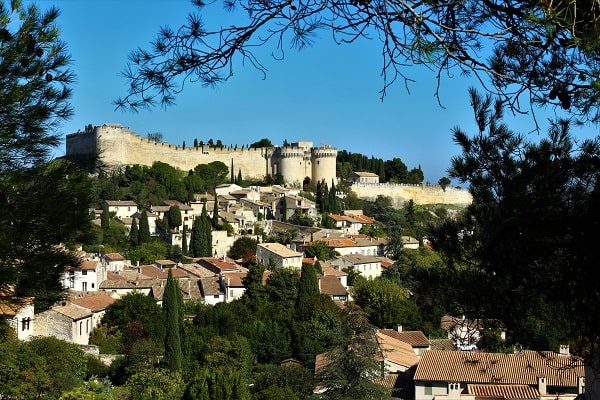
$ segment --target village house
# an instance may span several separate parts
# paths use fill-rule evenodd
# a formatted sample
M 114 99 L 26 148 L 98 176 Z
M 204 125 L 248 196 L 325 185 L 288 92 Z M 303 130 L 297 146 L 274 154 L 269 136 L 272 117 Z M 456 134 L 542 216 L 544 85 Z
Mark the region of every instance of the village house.
M 115 217 L 119 219 L 131 217 L 139 210 L 137 204 L 133 201 L 111 200 L 104 200 L 104 204 L 107 208 L 110 213 L 114 213 Z
M 414 351 L 411 345 L 390 335 L 385 334 L 380 331 L 376 331 L 376 341 L 381 355 L 380 359 L 384 373 L 404 373 L 417 364 L 419 360 Z
M 15 332 L 16 336 L 19 340 L 28 340 L 33 336 L 34 330 L 34 309 L 33 298 L 29 297 L 19 298 L 12 297 L 12 293 L 5 291 L 0 291 L 0 318 L 4 318 L 7 322 L 9 327 Z
M 219 282 L 223 292 L 225 293 L 225 297 L 224 301 L 228 303 L 235 300 L 240 299 L 244 293 L 245 293 L 246 289 L 243 283 L 243 280 L 246 276 L 248 272 L 247 271 L 239 272 L 229 271 L 225 271 L 219 275 Z
M 493 330 L 499 335 L 501 340 L 506 340 L 506 327 L 502 321 L 495 319 L 469 319 L 464 316 L 459 318 L 447 315 L 441 317 L 440 325 L 442 329 L 446 330 L 449 339 L 453 341 L 457 347 L 464 350 L 476 348 L 482 337 L 485 330 Z
M 397 330 L 391 329 L 382 329 L 379 331 L 381 334 L 389 336 L 397 340 L 399 340 L 410 345 L 412 348 L 416 356 L 420 359 L 424 352 L 431 349 L 430 340 L 424 335 L 422 331 L 403 331 L 401 325 L 398 325 Z
M 103 263 L 99 259 L 85 260 L 75 267 L 67 267 L 61 277 L 63 288 L 72 290 L 85 292 L 88 291 L 96 291 L 99 289 L 100 285 L 106 278 L 106 269 Z
M 205 303 L 210 305 L 214 305 L 225 301 L 225 293 L 222 289 L 219 280 L 219 276 L 211 276 L 213 277 L 200 278 L 200 284 L 201 292 Z
M 303 254 L 295 251 L 279 243 L 258 243 L 256 253 L 257 261 L 268 268 L 286 268 L 296 270 L 301 270 Z
M 273 201 L 272 209 L 274 210 L 274 218 L 281 221 L 288 221 L 293 215 L 302 215 L 315 220 L 318 216 L 315 202 L 309 200 L 299 195 L 288 194 Z
M 318 275 L 318 281 L 319 289 L 320 293 L 328 296 L 334 301 L 339 301 L 345 304 L 348 300 L 348 294 L 347 290 L 340 281 L 337 276 L 333 275 Z
M 371 172 L 366 172 L 356 171 L 358 172 L 353 172 L 349 175 L 348 179 L 351 184 L 358 184 L 356 183 L 365 184 L 379 184 L 379 175 Z
M 71 299 L 71 304 L 89 310 L 92 314 L 92 329 L 100 325 L 100 321 L 106 312 L 107 308 L 116 301 L 115 297 L 111 296 L 111 294 L 103 292 L 97 292 L 90 295 L 82 296 L 76 296 Z
M 156 224 L 157 219 L 159 218 L 157 214 L 156 214 L 151 211 L 147 210 L 146 213 L 150 233 L 153 237 L 158 235 Z M 141 219 L 142 217 L 142 212 L 139 211 L 132 215 L 132 218 L 136 220 L 136 223 L 139 229 Z
M 329 214 L 328 217 L 334 221 L 334 225 L 337 229 L 342 231 L 348 234 L 359 234 L 364 225 L 369 225 L 374 223 L 374 219 L 363 214 L 361 210 L 346 210 L 342 215 L 338 214 Z
M 43 312 L 36 314 L 35 319 L 34 334 L 37 336 L 51 336 L 74 344 L 85 345 L 89 344 L 89 336 L 94 326 L 93 322 L 94 318 L 91 310 L 72 304 L 64 304 L 66 305 L 56 306 Z
M 350 255 L 341 256 L 330 262 L 332 267 L 340 270 L 348 268 L 352 268 L 362 276 L 367 279 L 373 279 L 382 275 L 381 260 L 377 257 L 358 254 L 348 254 Z
M 430 350 L 424 353 L 416 369 L 414 377 L 415 387 L 415 400 L 430 400 L 442 398 L 449 400 L 470 399 L 548 399 L 573 400 L 584 391 L 585 385 L 583 360 L 570 355 L 567 347 L 561 347 L 561 352 L 517 351 L 513 354 L 497 353 Z

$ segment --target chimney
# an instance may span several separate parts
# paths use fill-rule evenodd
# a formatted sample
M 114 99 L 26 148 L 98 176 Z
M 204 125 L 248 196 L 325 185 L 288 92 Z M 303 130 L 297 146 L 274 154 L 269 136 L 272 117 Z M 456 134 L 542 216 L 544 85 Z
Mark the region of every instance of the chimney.
M 544 377 L 538 377 L 538 390 L 540 395 L 546 395 L 547 393 L 546 382 L 546 378 Z
M 559 351 L 559 355 L 562 356 L 570 356 L 570 349 L 568 344 L 566 345 L 562 344 L 564 345 L 560 345 Z
M 398 332 L 402 332 L 403 329 L 401 324 L 397 324 L 397 330 Z

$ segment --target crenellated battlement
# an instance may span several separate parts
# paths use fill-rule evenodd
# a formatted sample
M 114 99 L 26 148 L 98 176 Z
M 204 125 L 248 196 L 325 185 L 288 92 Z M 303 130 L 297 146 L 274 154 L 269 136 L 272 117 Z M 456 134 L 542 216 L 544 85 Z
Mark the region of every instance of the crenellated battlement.
M 206 145 L 185 147 L 164 142 L 158 142 L 141 136 L 130 130 L 130 128 L 119 124 L 104 124 L 88 130 L 75 132 L 66 136 L 66 156 L 82 156 L 99 154 L 104 164 L 110 167 L 116 167 L 135 164 L 150 165 L 156 161 L 164 162 L 185 171 L 192 169 L 197 165 L 220 161 L 232 168 L 236 174 L 239 170 L 246 179 L 261 179 L 268 175 L 281 174 L 287 183 L 300 185 L 307 179 L 311 181 L 323 179 L 329 181 L 335 178 L 335 161 L 331 163 L 314 162 L 325 157 L 321 155 L 316 156 L 311 142 L 302 141 L 283 147 L 276 146 L 272 147 L 256 148 L 232 146 L 212 147 Z M 320 148 L 320 152 L 326 148 L 327 157 L 337 157 L 337 149 L 330 146 Z

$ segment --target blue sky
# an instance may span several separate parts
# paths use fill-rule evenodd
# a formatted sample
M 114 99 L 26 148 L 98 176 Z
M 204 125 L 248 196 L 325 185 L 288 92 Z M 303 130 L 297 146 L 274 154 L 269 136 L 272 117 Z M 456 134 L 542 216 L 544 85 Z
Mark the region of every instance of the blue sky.
M 314 46 L 299 51 L 291 49 L 286 52 L 284 61 L 277 61 L 270 57 L 271 48 L 260 49 L 260 58 L 269 70 L 266 78 L 251 67 L 238 64 L 233 78 L 214 89 L 207 89 L 199 85 L 188 84 L 173 107 L 133 113 L 116 110 L 112 101 L 126 94 L 127 82 L 121 75 L 130 52 L 137 47 L 147 48 L 161 26 L 176 28 L 193 8 L 188 0 L 159 1 L 155 0 L 42 0 L 37 2 L 41 7 L 56 6 L 62 11 L 58 24 L 73 59 L 73 69 L 78 78 L 72 101 L 75 111 L 74 117 L 63 125 L 61 133 L 66 134 L 74 132 L 88 124 L 118 123 L 143 136 L 150 132 L 162 132 L 165 142 L 191 145 L 194 140 L 220 139 L 224 144 L 243 145 L 268 137 L 274 144 L 304 140 L 312 141 L 315 145 L 328 144 L 352 152 L 385 159 L 401 158 L 409 169 L 421 165 L 427 182 L 436 183 L 440 177 L 445 176 L 452 156 L 459 154 L 459 148 L 451 140 L 451 128 L 459 126 L 468 132 L 474 132 L 472 112 L 468 103 L 467 87 L 478 84 L 475 80 L 457 76 L 443 79 L 440 94 L 444 108 L 440 107 L 434 95 L 436 87 L 435 74 L 424 68 L 411 68 L 405 72 L 417 82 L 410 84 L 410 95 L 401 81 L 388 89 L 388 94 L 382 102 L 378 91 L 382 90 L 380 43 L 376 40 L 364 40 L 351 45 L 339 46 L 332 42 L 329 34 L 323 30 L 316 38 Z M 205 16 L 206 23 L 230 24 L 225 13 L 215 12 Z M 534 127 L 530 118 L 519 118 L 513 123 L 516 130 L 527 132 Z M 64 145 L 56 154 L 64 154 Z

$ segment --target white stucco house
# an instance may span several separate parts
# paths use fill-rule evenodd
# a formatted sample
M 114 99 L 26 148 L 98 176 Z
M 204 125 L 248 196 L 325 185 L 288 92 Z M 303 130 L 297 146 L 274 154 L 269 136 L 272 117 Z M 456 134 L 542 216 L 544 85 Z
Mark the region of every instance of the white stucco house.
M 269 268 L 287 268 L 295 270 L 300 270 L 302 267 L 302 262 L 303 254 L 295 251 L 279 243 L 258 243 L 256 255 L 258 262 Z

